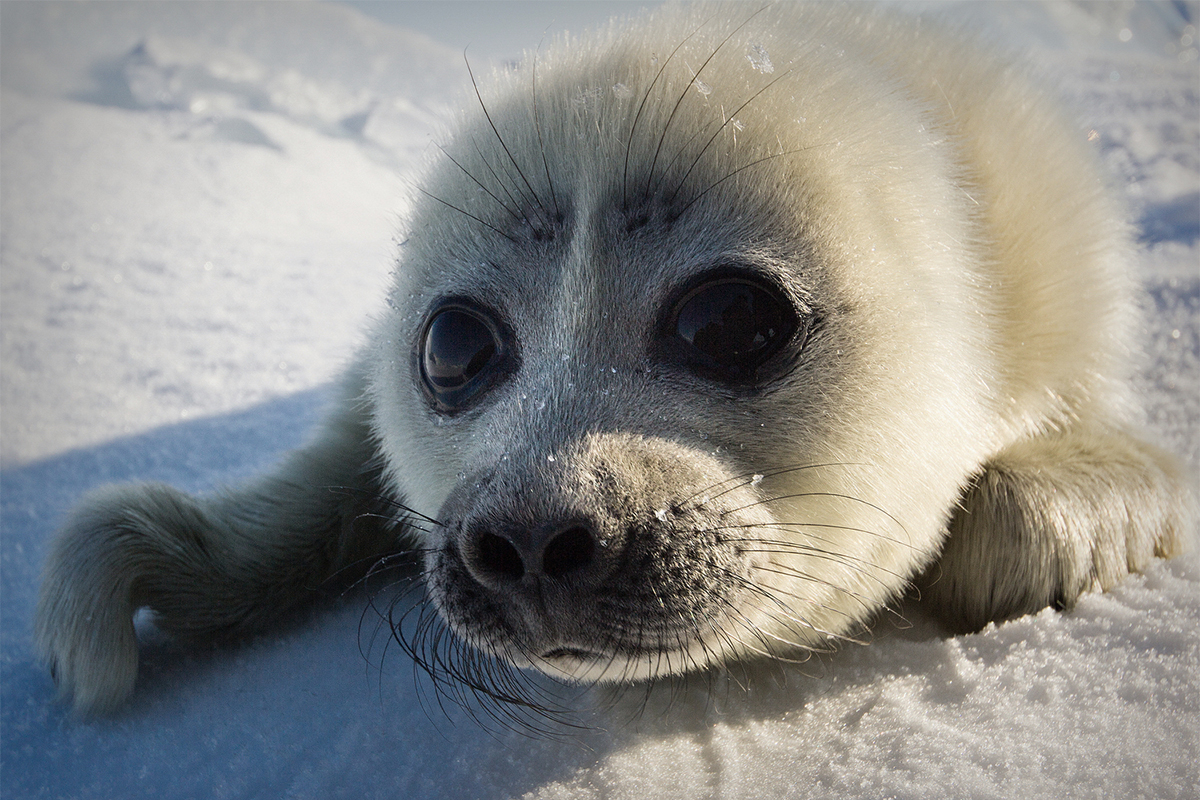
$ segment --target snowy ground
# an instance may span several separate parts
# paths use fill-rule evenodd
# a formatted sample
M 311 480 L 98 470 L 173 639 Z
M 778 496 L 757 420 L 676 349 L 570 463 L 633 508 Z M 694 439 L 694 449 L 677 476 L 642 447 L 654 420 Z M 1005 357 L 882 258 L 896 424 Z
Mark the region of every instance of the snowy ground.
M 301 440 L 319 415 L 324 390 L 380 299 L 405 198 L 404 180 L 465 81 L 453 12 L 411 18 L 443 42 L 367 18 L 346 4 L 0 4 L 0 195 L 1 409 L 0 795 L 4 797 L 590 798 L 821 797 L 1195 797 L 1200 795 L 1200 556 L 1188 555 L 1082 603 L 1072 614 L 1047 613 L 946 640 L 925 628 L 879 631 L 875 642 L 797 669 L 768 670 L 746 691 L 717 677 L 653 696 L 628 698 L 590 720 L 599 730 L 558 741 L 486 732 L 457 712 L 425 711 L 405 657 L 393 648 L 382 660 L 372 624 L 359 628 L 364 599 L 354 595 L 241 648 L 182 653 L 163 642 L 147 647 L 138 692 L 127 709 L 110 719 L 80 723 L 55 701 L 50 679 L 29 655 L 30 617 L 48 537 L 79 494 L 100 482 L 158 479 L 198 492 L 254 473 Z M 955 6 L 949 11 L 1030 52 L 1076 104 L 1141 225 L 1147 355 L 1138 378 L 1153 434 L 1200 469 L 1200 114 L 1196 3 L 1037 4 Z M 512 36 L 515 24 L 498 4 L 466 9 L 481 30 Z M 556 13 L 548 3 L 543 24 L 522 15 L 523 45 L 534 46 Z M 403 11 L 364 7 L 405 25 Z

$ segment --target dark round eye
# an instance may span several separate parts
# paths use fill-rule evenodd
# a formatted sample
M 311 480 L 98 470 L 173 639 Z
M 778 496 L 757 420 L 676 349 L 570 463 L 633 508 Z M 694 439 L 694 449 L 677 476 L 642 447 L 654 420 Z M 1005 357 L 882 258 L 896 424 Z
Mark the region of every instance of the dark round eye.
M 775 287 L 738 277 L 727 277 L 704 282 L 686 294 L 676 306 L 673 335 L 683 342 L 686 356 L 694 368 L 715 378 L 734 383 L 754 382 L 757 378 L 759 367 L 791 340 L 800 322 L 791 302 Z
M 453 409 L 462 405 L 490 382 L 485 380 L 500 360 L 502 345 L 493 325 L 478 311 L 452 305 L 436 313 L 426 326 L 419 348 L 421 373 L 426 387 L 440 406 L 446 409 Z

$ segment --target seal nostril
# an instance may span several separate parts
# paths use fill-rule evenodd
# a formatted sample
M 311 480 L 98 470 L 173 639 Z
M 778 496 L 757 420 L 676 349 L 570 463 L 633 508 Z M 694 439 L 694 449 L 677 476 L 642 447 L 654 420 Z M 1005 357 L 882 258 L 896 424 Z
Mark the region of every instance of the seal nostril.
M 500 536 L 490 533 L 484 533 L 478 538 L 477 547 L 478 563 L 489 572 L 496 576 L 516 581 L 524 575 L 525 568 L 519 552 L 510 541 Z
M 594 558 L 595 540 L 590 531 L 583 527 L 575 526 L 560 532 L 547 544 L 543 553 L 543 570 L 548 577 L 560 577 L 572 571 L 588 566 Z

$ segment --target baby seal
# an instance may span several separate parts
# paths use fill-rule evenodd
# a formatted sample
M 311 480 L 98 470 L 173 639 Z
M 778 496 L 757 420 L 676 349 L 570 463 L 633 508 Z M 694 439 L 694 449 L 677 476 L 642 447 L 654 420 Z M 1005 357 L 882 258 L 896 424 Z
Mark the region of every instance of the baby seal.
M 110 710 L 133 690 L 139 656 L 132 615 L 148 606 L 163 629 L 187 637 L 261 629 L 331 579 L 405 551 L 420 553 L 428 598 L 464 648 L 575 681 L 625 683 L 755 658 L 793 658 L 862 632 L 876 614 L 915 587 L 952 630 L 965 631 L 1051 606 L 1060 608 L 1184 547 L 1192 501 L 1173 459 L 1133 436 L 1124 372 L 1133 328 L 1129 235 L 1081 137 L 1013 64 L 922 22 L 839 4 L 781 4 L 757 10 L 743 6 L 670 7 L 581 41 L 561 42 L 487 81 L 422 180 L 387 306 L 345 381 L 341 403 L 312 442 L 264 479 L 214 497 L 192 498 L 162 484 L 107 488 L 85 499 L 60 536 L 47 562 L 36 622 L 36 645 L 81 710 Z

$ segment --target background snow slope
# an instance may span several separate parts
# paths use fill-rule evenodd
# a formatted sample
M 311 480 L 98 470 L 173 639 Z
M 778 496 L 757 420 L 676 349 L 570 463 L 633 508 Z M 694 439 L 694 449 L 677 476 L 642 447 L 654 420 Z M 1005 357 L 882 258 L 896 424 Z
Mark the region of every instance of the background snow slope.
M 426 711 L 409 663 L 362 614 L 365 599 L 350 595 L 244 647 L 195 652 L 150 641 L 134 701 L 114 718 L 80 723 L 53 700 L 55 690 L 29 650 L 30 617 L 48 538 L 79 494 L 100 482 L 155 479 L 200 492 L 259 471 L 301 440 L 319 416 L 324 390 L 380 300 L 407 194 L 402 176 L 420 161 L 466 79 L 454 14 L 490 15 L 482 26 L 535 46 L 547 24 L 571 14 L 547 3 L 544 22 L 513 21 L 500 3 L 410 18 L 446 43 L 376 21 L 345 5 L 0 3 L 0 357 L 0 523 L 0 796 L 31 797 L 567 798 L 842 797 L 1195 797 L 1200 794 L 1200 560 L 1195 554 L 1161 565 L 1065 615 L 1049 612 L 948 640 L 919 623 L 799 669 L 767 668 L 745 689 L 721 675 L 618 702 L 589 720 L 598 730 L 556 741 L 482 729 L 459 712 Z M 1152 433 L 1200 468 L 1200 133 L 1195 3 L 1035 4 L 957 6 L 947 11 L 1029 52 L 1074 100 L 1141 224 L 1147 355 L 1138 378 Z M 403 8 L 360 6 L 405 25 Z

